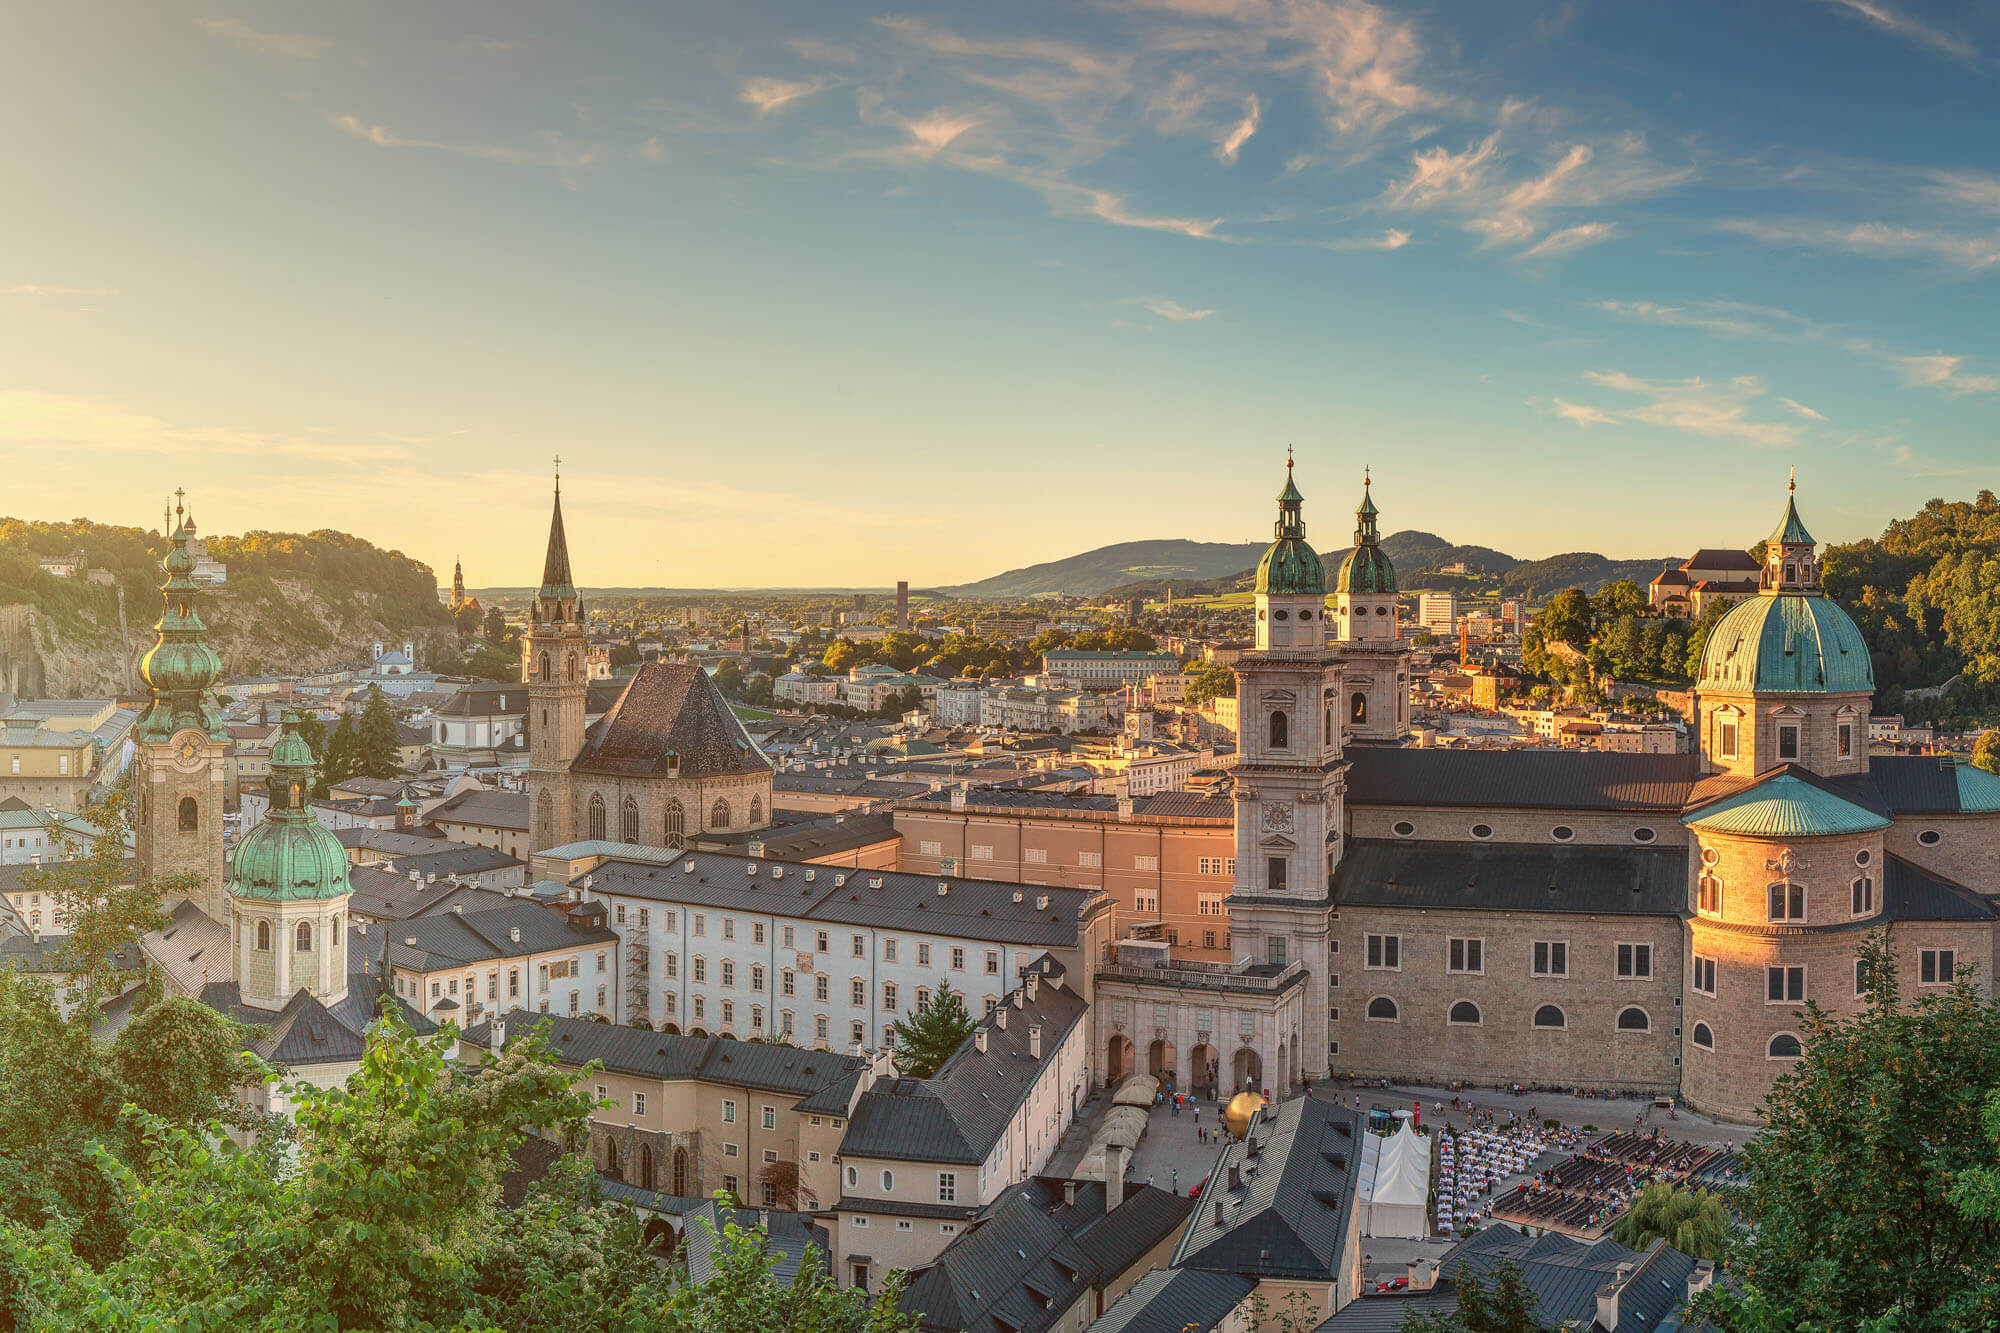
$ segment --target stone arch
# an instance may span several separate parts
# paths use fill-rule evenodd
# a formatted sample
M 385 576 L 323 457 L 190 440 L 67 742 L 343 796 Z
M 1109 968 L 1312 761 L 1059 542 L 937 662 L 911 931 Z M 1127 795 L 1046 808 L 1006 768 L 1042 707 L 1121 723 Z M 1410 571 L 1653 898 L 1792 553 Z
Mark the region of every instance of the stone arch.
M 642 1143 L 639 1150 L 638 1183 L 641 1189 L 652 1191 L 657 1189 L 654 1152 L 650 1144 Z
M 620 1161 L 616 1140 L 607 1135 L 604 1141 L 605 1155 L 603 1173 L 609 1178 L 622 1181 Z
M 1200 1097 L 1213 1098 L 1216 1092 L 1216 1084 L 1219 1074 L 1217 1067 L 1218 1057 L 1214 1046 L 1202 1042 L 1189 1051 L 1189 1070 L 1187 1076 L 1190 1090 Z
M 1269 716 L 1269 747 L 1275 750 L 1289 749 L 1289 714 L 1283 710 L 1274 710 Z
M 1248 1089 L 1257 1090 L 1263 1088 L 1263 1068 L 1261 1056 L 1253 1047 L 1246 1045 L 1238 1050 L 1233 1060 L 1232 1071 L 1233 1077 L 1232 1092 Z
M 1715 1042 L 1712 1029 L 1707 1022 L 1698 1022 L 1693 1025 L 1692 1034 L 1692 1041 L 1695 1046 L 1702 1049 L 1713 1050 Z
M 1459 1000 L 1452 1005 L 1448 1013 L 1447 1023 L 1451 1025 L 1479 1025 L 1482 1021 L 1481 1012 L 1477 1004 L 1469 1000 Z
M 672 1187 L 670 1193 L 680 1197 L 690 1197 L 689 1156 L 686 1147 L 675 1147 L 672 1157 Z
M 1398 1005 L 1393 998 L 1383 995 L 1378 995 L 1369 1000 L 1366 1010 L 1367 1019 L 1381 1021 L 1397 1021 L 1400 1015 Z
M 1773 1035 L 1767 1046 L 1767 1059 L 1795 1059 L 1801 1057 L 1803 1053 L 1802 1043 L 1797 1035 L 1789 1032 L 1781 1032 Z
M 308 921 L 301 921 L 297 923 L 295 934 L 295 950 L 302 952 L 310 951 L 312 947 L 312 924 Z
M 753 828 L 763 823 L 763 809 L 761 798 L 753 795 L 749 807 L 748 822 Z
M 601 794 L 592 794 L 587 809 L 587 837 L 593 840 L 606 840 L 606 806 Z
M 685 810 L 678 798 L 668 800 L 663 818 L 663 833 L 665 846 L 675 849 L 682 847 L 685 837 Z
M 1368 702 L 1366 692 L 1356 691 L 1351 694 L 1349 704 L 1349 717 L 1350 723 L 1357 726 L 1367 724 Z
M 1167 1082 L 1177 1082 L 1177 1070 L 1176 1051 L 1173 1043 L 1162 1039 L 1156 1039 L 1149 1045 L 1147 1072 Z
M 255 946 L 259 951 L 268 951 L 272 948 L 271 939 L 271 929 L 269 921 L 259 920 L 256 925 Z
M 198 801 L 192 796 L 183 796 L 178 803 L 178 829 L 182 832 L 199 832 L 200 822 Z
M 1134 1050 L 1131 1038 L 1121 1033 L 1114 1033 L 1109 1040 L 1107 1047 L 1106 1072 L 1106 1084 L 1114 1087 L 1134 1072 Z
M 640 839 L 640 821 L 638 804 L 635 798 L 629 795 L 624 798 L 621 808 L 620 840 L 629 843 L 637 843 Z
M 543 650 L 539 656 L 538 678 L 545 682 L 551 679 L 551 661 L 549 651 Z
M 1277 1044 L 1276 1056 L 1277 1076 L 1273 1084 L 1277 1097 L 1282 1098 L 1291 1087 L 1292 1077 L 1289 1043 L 1281 1039 Z
M 551 842 L 560 840 L 555 825 L 555 810 L 553 798 L 550 792 L 543 790 L 536 795 L 536 822 L 538 830 L 537 837 Z M 537 846 L 545 844 L 538 842 Z
M 1559 1005 L 1545 1004 L 1537 1008 L 1533 1016 L 1533 1027 L 1540 1029 L 1564 1029 L 1567 1025 L 1566 1015 Z
M 726 799 L 718 798 L 713 804 L 711 809 L 710 828 L 717 830 L 726 830 L 729 826 L 731 814 L 730 805 Z
M 1642 1033 L 1651 1031 L 1650 1017 L 1646 1010 L 1637 1006 L 1628 1006 L 1621 1010 L 1617 1016 L 1616 1027 L 1618 1031 Z

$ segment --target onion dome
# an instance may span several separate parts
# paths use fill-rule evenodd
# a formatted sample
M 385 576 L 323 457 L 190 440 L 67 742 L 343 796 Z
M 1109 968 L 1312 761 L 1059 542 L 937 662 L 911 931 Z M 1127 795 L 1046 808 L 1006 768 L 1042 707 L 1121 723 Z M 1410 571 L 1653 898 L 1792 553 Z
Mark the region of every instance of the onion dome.
M 318 822 L 309 806 L 315 767 L 311 750 L 298 730 L 299 714 L 288 711 L 270 757 L 268 814 L 238 844 L 231 867 L 229 890 L 232 898 L 277 902 L 327 900 L 351 894 L 348 857 L 337 836 Z
M 1356 512 L 1355 546 L 1339 567 L 1334 590 L 1338 593 L 1392 595 L 1397 592 L 1396 575 L 1391 561 L 1381 549 L 1377 521 L 1378 512 L 1370 493 L 1370 479 L 1364 474 L 1364 497 Z
M 218 740 L 227 738 L 222 719 L 208 693 L 223 672 L 220 656 L 202 639 L 206 629 L 197 609 L 201 588 L 193 577 L 197 562 L 190 547 L 197 530 L 190 512 L 177 507 L 173 514 L 179 519 L 170 536 L 171 547 L 163 563 L 168 577 L 163 587 L 163 612 L 155 627 L 159 639 L 141 660 L 140 671 L 154 699 L 138 722 L 139 738 L 159 742 L 186 728 L 199 730 Z
M 1301 512 L 1303 498 L 1291 478 L 1292 460 L 1288 457 L 1286 483 L 1278 498 L 1280 515 L 1274 527 L 1275 540 L 1262 557 L 1256 570 L 1255 591 L 1258 595 L 1282 596 L 1301 595 L 1324 595 L 1326 591 L 1325 569 L 1318 555 L 1306 541 Z
M 1849 614 L 1821 592 L 1813 568 L 1814 541 L 1798 516 L 1794 499 L 1788 499 L 1787 514 L 1769 543 L 1780 575 L 1766 578 L 1760 594 L 1733 608 L 1709 630 L 1697 686 L 1702 692 L 1800 694 L 1871 693 L 1875 687 L 1868 645 Z

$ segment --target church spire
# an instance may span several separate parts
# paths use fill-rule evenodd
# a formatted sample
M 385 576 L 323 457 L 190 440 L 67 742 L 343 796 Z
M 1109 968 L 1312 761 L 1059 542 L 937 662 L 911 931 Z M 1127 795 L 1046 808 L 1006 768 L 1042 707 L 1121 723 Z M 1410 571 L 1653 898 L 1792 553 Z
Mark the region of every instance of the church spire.
M 560 486 L 560 459 L 557 458 L 552 516 L 540 593 L 541 598 L 572 598 L 577 595 L 573 582 L 561 507 Z
M 203 639 L 206 627 L 197 610 L 200 586 L 193 577 L 197 562 L 190 546 L 198 533 L 191 514 L 183 504 L 184 492 L 177 491 L 170 515 L 175 521 L 169 537 L 170 549 L 162 564 L 168 577 L 162 587 L 164 611 L 156 625 L 157 641 L 140 662 L 140 672 L 152 692 L 152 702 L 139 722 L 143 738 L 162 739 L 183 728 L 194 727 L 215 736 L 222 734 L 222 721 L 207 693 L 221 674 L 221 659 Z
M 1356 511 L 1357 523 L 1354 538 L 1355 545 L 1376 545 L 1380 541 L 1377 526 L 1378 510 L 1372 500 L 1371 490 L 1372 478 L 1369 470 L 1364 468 L 1364 495 Z
M 1287 470 L 1285 486 L 1278 497 L 1279 517 L 1274 526 L 1274 536 L 1280 540 L 1301 540 L 1305 535 L 1301 513 L 1303 497 L 1297 488 L 1293 476 L 1294 462 L 1291 449 L 1288 445 L 1286 465 Z

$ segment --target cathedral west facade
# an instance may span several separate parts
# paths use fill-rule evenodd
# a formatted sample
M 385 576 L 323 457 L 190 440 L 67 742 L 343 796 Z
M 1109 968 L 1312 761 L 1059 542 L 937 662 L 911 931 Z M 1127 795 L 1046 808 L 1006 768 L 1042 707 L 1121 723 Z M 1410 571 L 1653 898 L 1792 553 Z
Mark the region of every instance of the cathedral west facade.
M 1394 622 L 1394 572 L 1380 546 L 1366 489 L 1354 543 L 1329 592 L 1288 471 L 1276 536 L 1256 574 L 1256 649 L 1239 659 L 1235 885 L 1227 903 L 1236 968 L 1107 966 L 1096 1017 L 1107 1069 L 1174 1067 L 1186 1085 L 1262 1085 L 1281 1095 L 1308 1080 L 1346 1076 L 1673 1093 L 1723 1119 L 1752 1120 L 1773 1080 L 1800 1056 L 1807 1002 L 1841 1016 L 1865 1004 L 1857 948 L 1873 932 L 1887 937 L 1907 996 L 1935 991 L 1969 974 L 1990 985 L 2000 927 L 2000 778 L 1945 757 L 1869 757 L 1866 734 L 1874 677 L 1856 625 L 1820 588 L 1817 547 L 1791 502 L 1770 541 L 1758 589 L 1712 630 L 1696 686 L 1697 752 L 1683 755 L 1405 749 L 1408 656 Z

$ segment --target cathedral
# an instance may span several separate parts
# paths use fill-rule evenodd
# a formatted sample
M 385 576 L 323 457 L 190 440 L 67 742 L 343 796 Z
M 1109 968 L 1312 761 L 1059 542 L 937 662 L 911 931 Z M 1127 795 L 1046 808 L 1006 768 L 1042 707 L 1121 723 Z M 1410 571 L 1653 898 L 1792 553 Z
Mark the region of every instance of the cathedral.
M 529 788 L 533 848 L 543 849 L 589 839 L 670 848 L 739 846 L 772 823 L 773 770 L 704 669 L 688 663 L 653 662 L 642 665 L 604 716 L 587 726 L 588 642 L 583 607 L 571 572 L 558 480 L 542 579 L 522 646 L 522 678 L 528 685 Z
M 1864 1004 L 1857 946 L 1878 931 L 1894 950 L 1906 996 L 1934 993 L 1971 969 L 1983 986 L 1994 972 L 2000 887 L 2000 779 L 1948 756 L 1870 757 L 1866 730 L 1874 684 L 1867 646 L 1851 618 L 1822 592 L 1817 547 L 1791 499 L 1768 543 L 1758 588 L 1711 630 L 1696 685 L 1694 753 L 1655 755 L 1551 750 L 1463 751 L 1406 748 L 1408 653 L 1394 623 L 1395 572 L 1380 544 L 1368 485 L 1330 599 L 1288 464 L 1274 539 L 1255 572 L 1255 649 L 1239 658 L 1235 880 L 1227 905 L 1237 965 L 1231 970 L 1108 968 L 1099 988 L 1098 1035 L 1108 1068 L 1129 1067 L 1134 1043 L 1181 1051 L 1194 1076 L 1285 1091 L 1331 1076 L 1672 1093 L 1722 1119 L 1751 1120 L 1773 1080 L 1801 1055 L 1805 1005 L 1850 1015 Z

